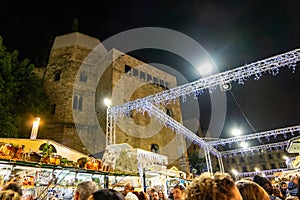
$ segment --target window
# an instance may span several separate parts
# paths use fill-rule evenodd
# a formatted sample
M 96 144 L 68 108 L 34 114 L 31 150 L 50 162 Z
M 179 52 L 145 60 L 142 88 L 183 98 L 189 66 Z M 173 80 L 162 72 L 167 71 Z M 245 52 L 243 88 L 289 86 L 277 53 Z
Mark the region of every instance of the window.
M 142 80 L 146 80 L 146 76 L 145 72 L 141 71 L 140 72 L 140 79 Z
M 262 164 L 262 169 L 265 170 L 267 169 L 265 164 Z
M 277 153 L 277 158 L 281 158 L 281 154 L 279 153 Z
M 157 144 L 151 144 L 151 152 L 158 153 L 159 153 L 159 145 Z
M 81 72 L 80 75 L 80 81 L 83 82 L 87 82 L 87 72 L 83 71 L 85 72 Z
M 244 158 L 242 156 L 240 159 L 240 162 L 244 162 Z
M 246 166 L 243 166 L 242 169 L 243 172 L 247 172 L 247 170 Z
M 158 78 L 157 77 L 153 77 L 153 83 L 156 85 L 158 85 Z
M 169 88 L 169 83 L 165 81 L 165 86 L 168 90 Z
M 279 162 L 279 167 L 282 168 L 286 168 L 287 167 L 285 162 L 281 162 L 280 164 Z
M 159 82 L 160 86 L 164 88 L 165 88 L 164 82 L 165 81 L 160 79 Z
M 271 169 L 276 169 L 275 164 L 273 163 L 271 163 Z
M 56 72 L 55 70 L 54 77 L 54 81 L 59 81 L 61 76 L 61 70 L 57 70 Z
M 132 68 L 130 66 L 126 65 L 125 66 L 125 73 L 129 74 L 130 76 L 131 74 L 131 72 Z
M 233 157 L 231 162 L 234 163 L 235 163 L 235 159 Z
M 171 109 L 167 108 L 166 109 L 166 113 L 169 117 L 173 117 L 173 114 Z
M 273 159 L 273 156 L 270 154 L 268 154 L 268 158 L 271 159 Z
M 134 68 L 133 69 L 133 76 L 138 77 L 138 70 Z
M 81 111 L 82 110 L 83 98 L 83 97 L 75 95 L 73 98 L 73 110 L 77 110 Z
M 147 75 L 147 82 L 152 82 L 152 75 L 148 74 Z
M 56 108 L 56 104 L 52 103 L 54 104 L 51 104 L 51 114 L 55 114 Z

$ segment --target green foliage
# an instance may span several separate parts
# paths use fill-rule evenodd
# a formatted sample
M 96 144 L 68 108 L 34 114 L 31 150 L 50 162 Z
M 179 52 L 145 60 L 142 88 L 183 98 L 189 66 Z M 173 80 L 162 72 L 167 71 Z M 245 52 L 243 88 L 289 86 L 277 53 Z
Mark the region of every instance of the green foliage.
M 36 116 L 44 117 L 47 113 L 49 102 L 47 97 L 44 92 L 42 85 L 42 81 L 35 75 L 33 71 L 34 67 L 28 59 L 21 61 L 18 60 L 18 51 L 8 52 L 3 44 L 3 40 L 0 35 L 0 137 L 21 137 L 27 134 L 28 136 L 31 127 L 28 127 L 28 121 L 33 119 Z
M 200 157 L 199 154 L 199 150 L 200 149 L 189 152 L 189 160 L 192 173 L 196 175 L 196 174 L 198 175 L 207 170 L 206 163 L 206 161 L 204 157 Z

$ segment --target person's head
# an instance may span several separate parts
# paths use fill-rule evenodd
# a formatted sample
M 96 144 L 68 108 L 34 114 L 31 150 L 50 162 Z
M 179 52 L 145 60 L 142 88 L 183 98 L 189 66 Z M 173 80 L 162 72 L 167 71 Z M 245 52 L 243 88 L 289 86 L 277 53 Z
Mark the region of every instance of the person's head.
M 99 189 L 101 190 L 97 190 L 87 199 L 90 200 L 124 200 L 124 196 L 119 192 L 113 189 Z
M 141 191 L 137 194 L 140 194 L 138 196 L 139 200 L 148 200 L 148 195 L 143 191 Z
M 134 190 L 134 188 L 132 184 L 131 183 L 127 183 L 124 187 L 124 191 L 123 192 L 125 195 L 129 192 L 133 192 Z
M 90 196 L 94 192 L 97 190 L 97 187 L 95 183 L 91 181 L 86 181 L 79 183 L 76 188 L 74 198 L 74 200 L 87 200 Z
M 274 194 L 273 193 L 273 187 L 270 180 L 267 178 L 259 175 L 255 175 L 253 179 L 254 183 L 255 182 L 263 188 L 264 188 L 265 191 L 270 195 Z
M 269 196 L 267 192 L 259 185 L 256 183 L 252 181 L 246 180 L 241 180 L 236 182 L 236 185 L 239 190 L 240 193 L 243 198 L 243 200 L 269 200 Z
M 151 200 L 159 200 L 159 198 L 158 191 L 157 193 L 156 191 L 152 193 L 151 196 Z
M 291 176 L 290 181 L 291 182 L 292 182 L 298 185 L 298 176 L 294 175 L 296 176 Z
M 18 194 L 20 193 L 10 190 L 4 190 L 0 192 L 0 199 L 3 200 L 22 200 L 22 196 L 20 195 Z
M 284 182 L 284 181 L 279 184 L 279 185 L 282 190 L 287 190 L 287 186 L 288 186 L 286 182 Z
M 159 190 L 158 193 L 159 198 L 161 199 L 165 199 L 165 196 L 163 190 Z
M 193 200 L 221 200 L 219 199 L 226 200 L 242 200 L 242 197 L 239 191 L 235 185 L 235 181 L 231 178 L 229 174 L 225 173 L 217 173 L 213 174 L 209 173 L 205 172 L 207 173 L 204 173 L 198 177 L 194 178 L 191 183 L 187 188 L 187 195 L 186 199 Z
M 9 184 L 4 186 L 2 189 L 3 190 L 11 190 L 15 192 L 19 193 L 20 196 L 22 196 L 22 190 L 19 184 L 15 183 L 9 183 Z
M 178 184 L 174 186 L 173 189 L 173 196 L 174 200 L 180 200 L 185 198 L 186 194 L 186 189 L 183 185 L 179 184 Z

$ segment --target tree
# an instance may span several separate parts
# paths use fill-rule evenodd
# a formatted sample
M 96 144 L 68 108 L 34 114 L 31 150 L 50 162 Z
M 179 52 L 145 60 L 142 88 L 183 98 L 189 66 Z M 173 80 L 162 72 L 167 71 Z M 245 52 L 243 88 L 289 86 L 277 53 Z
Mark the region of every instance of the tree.
M 199 154 L 199 149 L 188 152 L 190 153 L 189 154 L 189 161 L 192 173 L 195 175 L 198 175 L 206 171 L 207 171 L 206 163 L 206 159 L 204 157 L 200 157 Z
M 21 61 L 18 60 L 18 51 L 8 52 L 3 44 L 3 40 L 0 35 L 0 137 L 23 137 L 27 134 L 28 135 L 32 124 L 28 125 L 28 121 L 36 116 L 43 116 L 47 115 L 48 111 L 49 100 L 44 92 L 42 85 L 42 81 L 35 75 L 33 71 L 34 67 L 28 59 Z

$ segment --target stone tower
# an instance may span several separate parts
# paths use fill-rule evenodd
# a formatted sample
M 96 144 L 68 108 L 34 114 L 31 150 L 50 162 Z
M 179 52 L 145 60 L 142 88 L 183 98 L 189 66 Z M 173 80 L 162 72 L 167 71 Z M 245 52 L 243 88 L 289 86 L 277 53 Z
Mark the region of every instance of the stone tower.
M 40 138 L 44 137 L 53 139 L 79 151 L 86 153 L 96 153 L 105 149 L 106 112 L 106 106 L 103 102 L 104 98 L 109 98 L 112 102 L 112 106 L 121 105 L 127 102 L 166 90 L 177 86 L 176 78 L 169 74 L 132 57 L 115 49 L 113 49 L 108 52 L 102 47 L 99 40 L 77 32 L 65 35 L 56 37 L 50 54 L 49 61 L 45 75 L 45 89 L 52 103 L 52 116 L 42 134 L 37 136 Z M 141 113 L 134 110 L 131 113 L 117 119 L 116 124 L 116 143 L 127 143 L 133 147 L 156 152 L 168 156 L 170 166 L 174 165 L 185 171 L 189 171 L 187 159 L 186 144 L 183 137 L 174 133 L 171 129 L 165 127 L 152 116 L 147 113 Z M 182 118 L 179 101 L 164 107 L 163 109 L 168 115 L 180 123 L 182 123 Z

